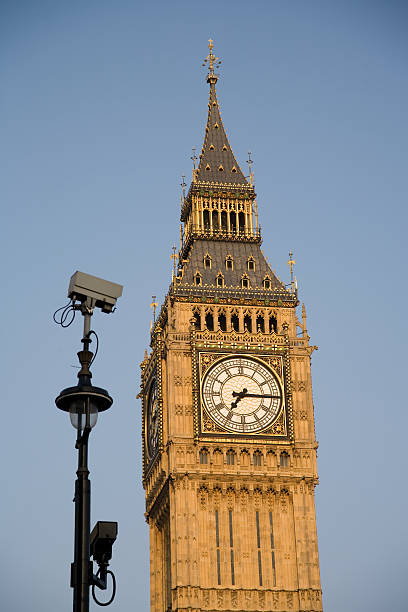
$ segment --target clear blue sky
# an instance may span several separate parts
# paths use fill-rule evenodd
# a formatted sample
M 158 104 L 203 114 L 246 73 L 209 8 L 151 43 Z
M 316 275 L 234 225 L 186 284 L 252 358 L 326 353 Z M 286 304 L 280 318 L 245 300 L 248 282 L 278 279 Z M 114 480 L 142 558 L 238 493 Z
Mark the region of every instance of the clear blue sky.
M 77 268 L 126 286 L 115 315 L 96 314 L 93 324 L 102 341 L 94 369 L 94 382 L 109 389 L 116 402 L 100 419 L 90 441 L 90 464 L 93 492 L 92 520 L 118 520 L 119 534 L 112 565 L 118 576 L 118 596 L 112 611 L 148 610 L 148 548 L 141 477 L 141 432 L 138 368 L 148 341 L 151 294 L 164 298 L 171 276 L 171 246 L 178 241 L 181 174 L 191 177 L 191 148 L 203 144 L 208 90 L 202 65 L 210 35 L 223 62 L 218 91 L 223 118 L 234 151 L 244 171 L 248 148 L 252 151 L 265 254 L 282 279 L 288 279 L 287 254 L 293 249 L 301 300 L 306 303 L 311 340 L 320 347 L 312 359 L 320 483 L 317 492 L 318 535 L 325 612 L 406 611 L 407 494 L 406 489 L 406 285 L 408 49 L 408 6 L 404 1 L 353 1 L 153 2 L 89 0 L 18 2 L 3 0 L 0 8 L 1 156 L 2 345 L 1 608 L 8 612 L 70 611 L 69 565 L 72 559 L 73 489 L 75 467 L 74 432 L 67 417 L 53 406 L 55 395 L 75 381 L 81 326 L 79 320 L 66 331 L 52 323 L 52 311 L 65 303 L 69 277 Z

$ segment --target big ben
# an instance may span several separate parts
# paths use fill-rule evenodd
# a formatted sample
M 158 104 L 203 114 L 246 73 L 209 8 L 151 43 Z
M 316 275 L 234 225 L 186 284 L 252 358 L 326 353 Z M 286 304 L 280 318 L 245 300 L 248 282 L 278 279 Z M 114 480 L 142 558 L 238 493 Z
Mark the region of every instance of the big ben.
M 309 612 L 322 610 L 314 496 L 318 481 L 310 359 L 315 346 L 310 345 L 304 305 L 298 317 L 298 294 L 295 279 L 286 287 L 275 274 L 261 251 L 261 237 L 253 175 L 246 179 L 233 153 L 224 128 L 216 92 L 218 62 L 211 41 L 207 58 L 209 91 L 208 114 L 203 146 L 181 209 L 181 241 L 177 265 L 171 284 L 151 333 L 151 349 L 141 364 L 141 387 L 143 426 L 143 480 L 146 496 L 146 514 L 150 535 L 150 571 L 151 611 L 280 611 Z

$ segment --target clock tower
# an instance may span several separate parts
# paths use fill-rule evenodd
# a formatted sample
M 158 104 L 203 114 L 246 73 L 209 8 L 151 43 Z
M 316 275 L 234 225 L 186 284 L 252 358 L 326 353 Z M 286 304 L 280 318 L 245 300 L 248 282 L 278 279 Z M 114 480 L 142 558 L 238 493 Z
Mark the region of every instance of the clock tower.
M 314 347 L 309 344 L 304 305 L 300 321 L 295 310 L 299 303 L 294 281 L 287 288 L 275 275 L 261 250 L 261 238 L 252 172 L 247 180 L 234 156 L 225 132 L 216 93 L 216 59 L 210 40 L 208 62 L 209 103 L 204 142 L 188 193 L 183 199 L 181 213 L 181 244 L 173 280 L 151 332 L 151 350 L 142 363 L 141 386 L 143 425 L 143 480 L 146 496 L 146 517 L 150 533 L 150 571 L 151 611 L 321 611 L 322 606 L 317 541 L 314 492 L 318 482 L 310 360 Z

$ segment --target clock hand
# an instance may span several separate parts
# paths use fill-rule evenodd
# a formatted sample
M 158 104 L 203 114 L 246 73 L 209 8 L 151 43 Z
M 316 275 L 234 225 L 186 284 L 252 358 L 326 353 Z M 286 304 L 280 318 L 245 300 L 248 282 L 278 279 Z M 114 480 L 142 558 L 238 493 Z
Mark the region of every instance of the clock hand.
M 262 394 L 255 394 L 247 393 L 246 392 L 245 397 L 264 398 L 276 398 L 278 399 L 282 396 L 278 395 Z
M 233 391 L 232 394 L 233 397 L 237 397 L 237 398 L 234 403 L 233 401 L 231 404 L 231 408 L 235 408 L 240 400 L 247 394 L 247 390 L 245 387 L 242 392 L 237 392 Z

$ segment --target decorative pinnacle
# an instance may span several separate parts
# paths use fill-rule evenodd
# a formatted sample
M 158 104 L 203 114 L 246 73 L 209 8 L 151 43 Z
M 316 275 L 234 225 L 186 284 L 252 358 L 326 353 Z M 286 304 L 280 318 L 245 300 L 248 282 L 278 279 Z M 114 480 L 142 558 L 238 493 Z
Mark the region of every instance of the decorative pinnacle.
M 204 66 L 208 63 L 209 72 L 207 76 L 207 82 L 211 84 L 215 84 L 218 80 L 218 76 L 214 72 L 214 67 L 217 68 L 221 65 L 221 60 L 213 54 L 213 40 L 209 39 L 208 43 L 209 53 L 205 59 L 202 65 Z

